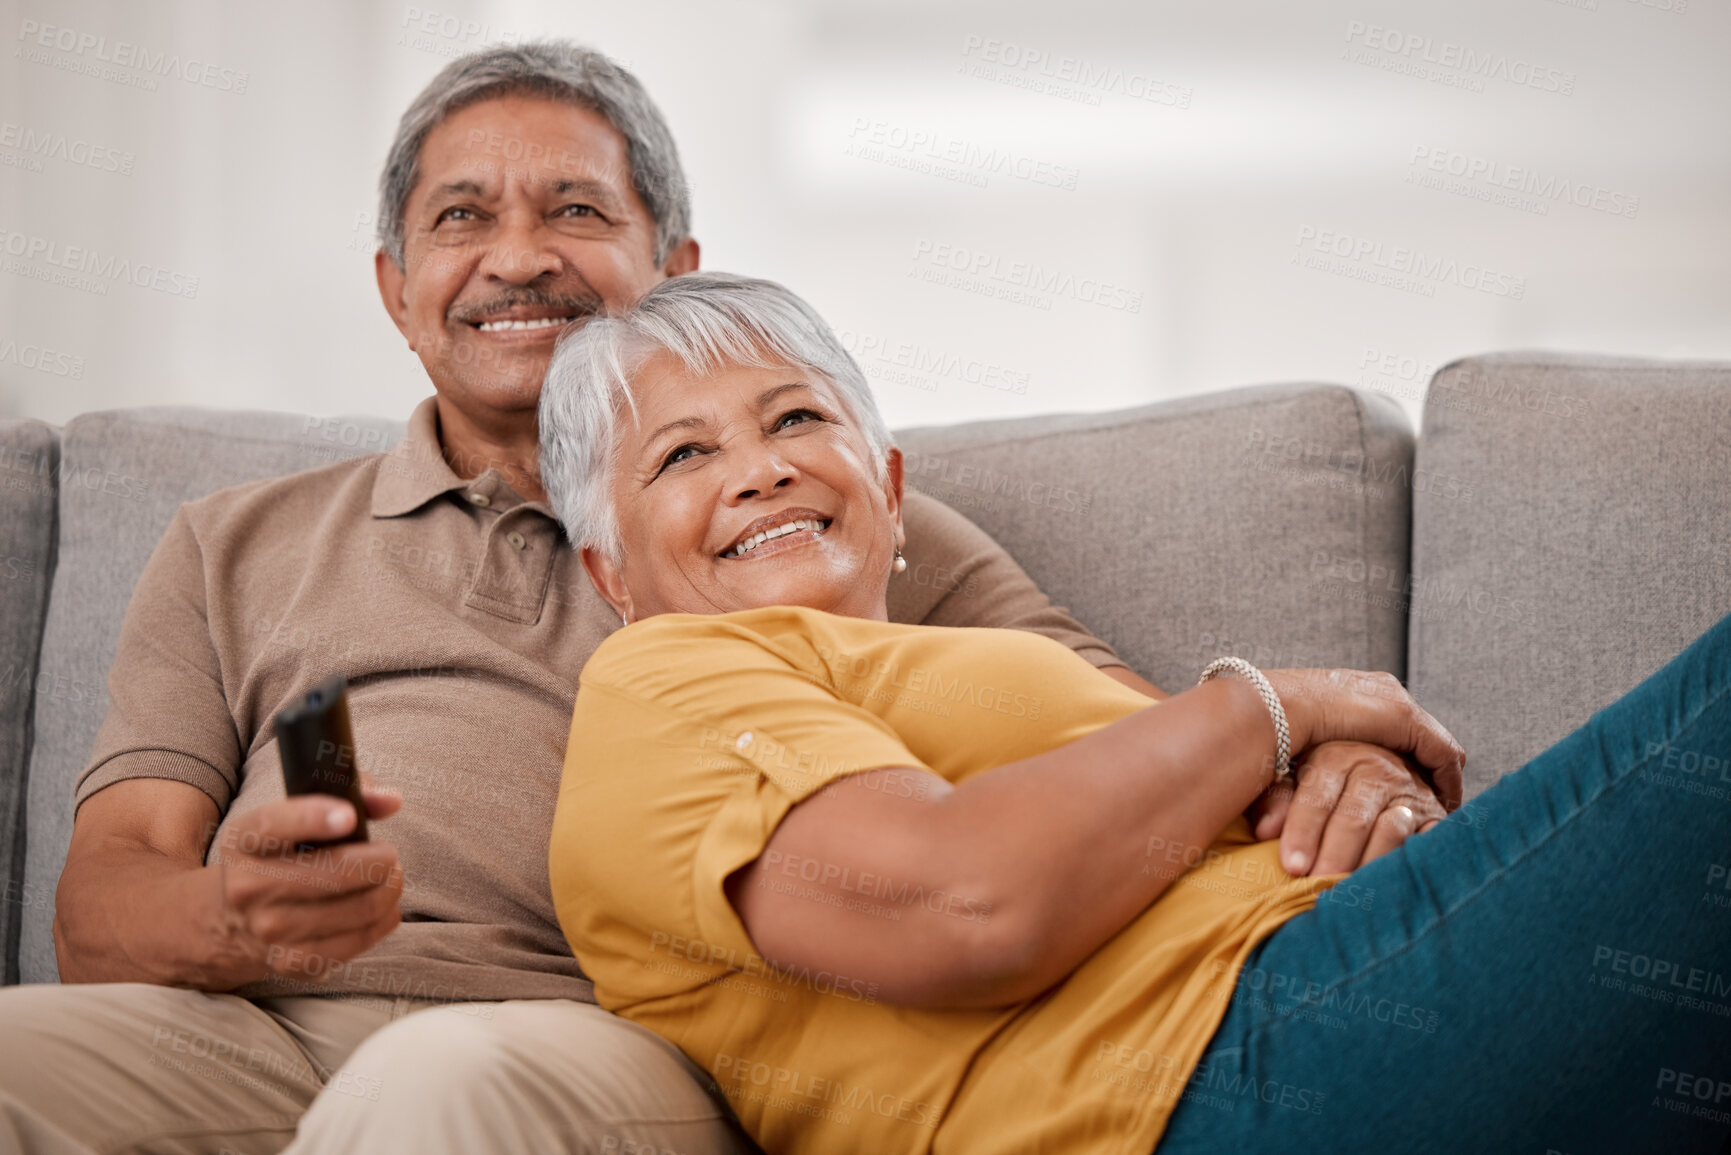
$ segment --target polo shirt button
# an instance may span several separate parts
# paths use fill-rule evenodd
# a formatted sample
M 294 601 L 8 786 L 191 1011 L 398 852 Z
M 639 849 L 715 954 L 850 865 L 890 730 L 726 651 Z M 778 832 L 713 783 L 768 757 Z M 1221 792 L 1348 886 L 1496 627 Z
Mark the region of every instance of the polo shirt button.
M 490 506 L 490 499 L 486 494 L 478 492 L 474 492 L 467 495 L 469 501 L 476 506 L 484 508 Z
M 506 535 L 506 539 L 512 547 L 520 551 L 525 549 L 527 544 L 526 540 L 522 534 L 516 531 L 512 531 Z

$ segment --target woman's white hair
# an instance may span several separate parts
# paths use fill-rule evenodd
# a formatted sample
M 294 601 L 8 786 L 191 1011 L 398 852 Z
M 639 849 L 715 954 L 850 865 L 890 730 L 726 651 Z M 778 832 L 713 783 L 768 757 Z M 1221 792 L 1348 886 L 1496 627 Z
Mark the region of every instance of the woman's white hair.
M 885 478 L 891 438 L 863 373 L 822 318 L 806 302 L 777 282 L 703 271 L 664 280 L 624 313 L 596 317 L 560 340 L 551 361 L 539 403 L 540 474 L 545 491 L 574 548 L 592 547 L 617 564 L 623 562 L 623 545 L 612 500 L 612 474 L 618 450 L 618 418 L 621 399 L 638 419 L 630 382 L 646 360 L 659 352 L 673 355 L 694 375 L 709 376 L 728 366 L 798 368 L 821 376 L 835 386 L 848 413 L 864 434 L 879 483 Z

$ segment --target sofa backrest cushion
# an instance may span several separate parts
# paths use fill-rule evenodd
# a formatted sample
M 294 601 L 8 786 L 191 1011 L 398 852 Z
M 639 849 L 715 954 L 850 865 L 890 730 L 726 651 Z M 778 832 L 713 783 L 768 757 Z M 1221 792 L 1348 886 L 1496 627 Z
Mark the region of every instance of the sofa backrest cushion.
M 73 782 L 85 766 L 107 707 L 107 674 L 130 595 L 139 574 L 179 504 L 228 486 L 317 466 L 392 446 L 402 435 L 402 424 L 370 418 L 307 418 L 288 415 L 184 409 L 143 409 L 86 414 L 64 428 L 59 509 L 59 557 L 48 605 L 34 713 L 34 744 L 29 764 L 24 892 L 47 900 L 24 906 L 19 958 L 22 981 L 52 981 L 57 975 L 52 940 L 52 899 L 71 835 Z
M 1428 481 L 1415 492 L 1410 628 L 1411 689 L 1467 749 L 1468 795 L 1481 791 L 1565 736 L 1648 676 L 1731 609 L 1731 364 L 1650 361 L 1550 354 L 1500 354 L 1456 361 L 1437 372 L 1427 395 L 1416 477 Z M 1731 798 L 1730 767 L 1725 780 L 1701 784 Z
M 899 432 L 910 483 L 950 503 L 997 538 L 1057 602 L 1065 604 L 1157 685 L 1181 691 L 1214 656 L 1233 652 L 1266 666 L 1315 665 L 1403 670 L 1405 614 L 1360 594 L 1339 577 L 1406 567 L 1412 436 L 1403 414 L 1388 400 L 1334 386 L 1274 386 L 1185 399 L 1112 413 L 1048 417 Z M 61 499 L 61 554 L 43 648 L 43 676 L 67 690 L 39 701 L 30 793 L 28 880 L 51 895 L 70 836 L 72 786 L 88 755 L 106 707 L 105 679 L 130 591 L 148 555 L 179 503 L 228 485 L 323 464 L 337 455 L 375 450 L 396 440 L 398 427 L 375 421 L 325 422 L 279 415 L 167 410 L 93 414 L 72 421 L 64 436 L 68 464 L 102 483 L 73 486 Z M 28 911 L 21 956 L 25 981 L 54 978 L 50 908 Z
M 23 802 L 31 734 L 31 707 L 37 681 L 39 650 L 55 559 L 55 497 L 59 468 L 59 436 L 54 428 L 34 419 L 0 421 L 0 888 L 0 948 L 4 983 L 18 982 L 17 947 L 23 909 L 47 904 L 47 896 L 24 885 L 25 813 Z
M 1046 593 L 1113 645 L 1131 666 L 1169 693 L 1186 689 L 1213 657 L 1235 654 L 1263 667 L 1346 667 L 1404 672 L 1405 610 L 1392 600 L 1362 597 L 1366 575 L 1406 571 L 1413 435 L 1403 411 L 1386 397 L 1328 385 L 1279 385 L 1226 391 L 1107 413 L 1047 416 L 900 432 L 908 482 L 968 515 L 1011 552 Z

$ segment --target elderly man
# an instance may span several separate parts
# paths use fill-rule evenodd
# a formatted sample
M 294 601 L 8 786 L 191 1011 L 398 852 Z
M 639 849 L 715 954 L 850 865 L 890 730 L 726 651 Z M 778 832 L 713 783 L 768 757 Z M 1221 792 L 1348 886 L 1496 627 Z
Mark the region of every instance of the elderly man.
M 536 470 L 537 398 L 559 328 L 631 302 L 657 282 L 698 268 L 684 180 L 669 129 L 634 77 L 602 56 L 564 43 L 488 50 L 448 65 L 405 113 L 381 180 L 380 297 L 437 391 L 410 416 L 407 440 L 391 453 L 224 491 L 180 509 L 137 585 L 110 676 L 111 708 L 78 789 L 75 831 L 58 894 L 55 934 L 63 985 L 0 992 L 0 1151 L 307 1151 L 730 1151 L 751 1149 L 708 1079 L 671 1045 L 599 1008 L 556 923 L 546 872 L 549 835 L 579 670 L 615 624 L 550 511 Z M 933 500 L 910 494 L 906 509 L 908 570 L 890 588 L 896 621 L 1022 627 L 1055 637 L 1141 691 L 1159 694 L 1056 606 L 977 528 Z M 348 677 L 359 767 L 368 775 L 372 840 L 296 851 L 350 832 L 353 808 L 320 795 L 285 800 L 271 718 L 294 698 L 333 672 Z

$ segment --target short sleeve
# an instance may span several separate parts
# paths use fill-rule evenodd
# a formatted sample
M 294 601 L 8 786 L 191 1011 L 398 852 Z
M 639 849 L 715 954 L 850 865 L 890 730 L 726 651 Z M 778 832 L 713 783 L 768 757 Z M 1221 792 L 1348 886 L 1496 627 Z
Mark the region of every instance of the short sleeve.
M 724 893 L 726 878 L 759 856 L 791 807 L 844 776 L 887 767 L 927 768 L 882 719 L 842 697 L 768 640 L 716 618 L 674 621 L 653 617 L 610 639 L 585 669 L 575 708 L 551 856 L 556 907 L 581 963 L 602 988 L 609 988 L 605 955 L 624 961 L 653 948 L 659 937 L 683 935 L 736 966 L 758 955 Z
M 115 782 L 133 778 L 162 778 L 186 782 L 210 796 L 220 810 L 226 810 L 238 786 L 241 745 L 223 687 L 220 664 L 208 623 L 202 552 L 184 508 L 177 512 L 142 572 L 128 606 L 108 680 L 109 704 L 88 766 L 76 784 L 75 805 Z
M 888 611 L 892 622 L 941 626 L 1013 628 L 1041 634 L 1069 647 L 1097 667 L 1127 665 L 1107 642 L 1095 636 L 1063 607 L 1054 604 L 1001 545 L 967 518 L 935 498 L 909 488 L 902 506 L 907 569 L 891 579 L 888 589 Z

